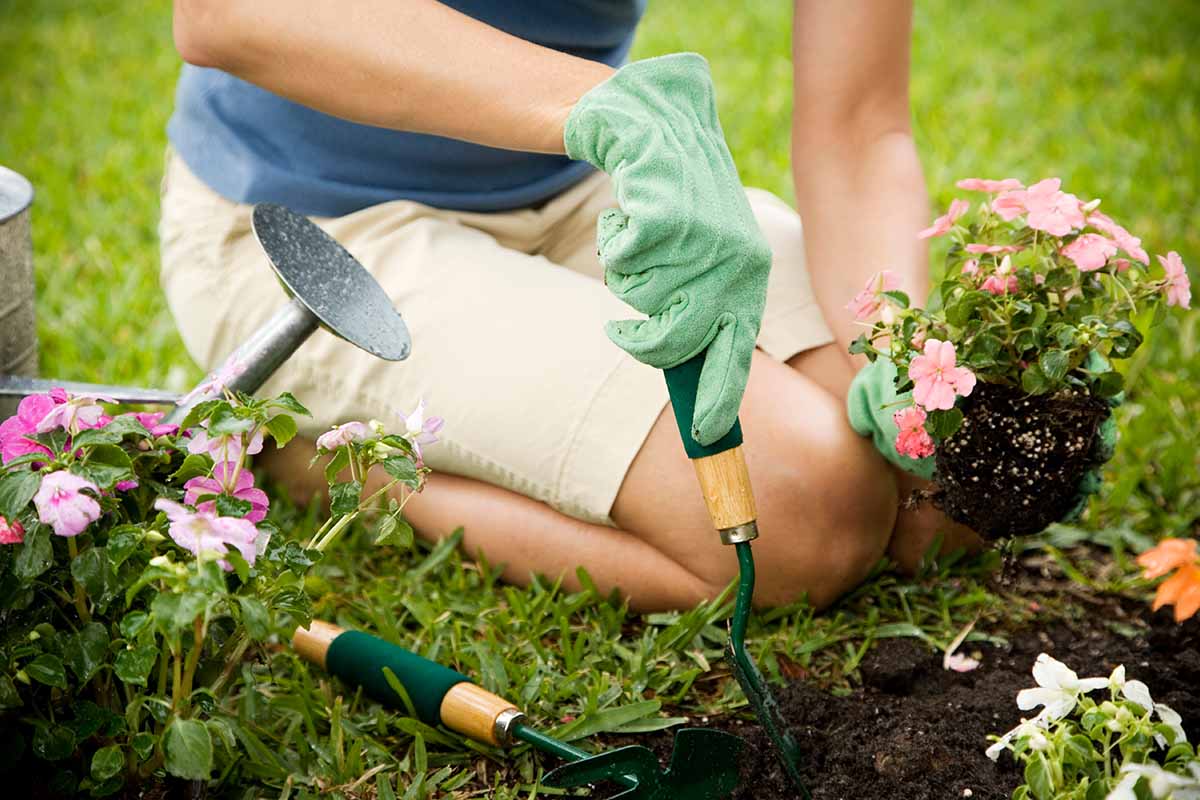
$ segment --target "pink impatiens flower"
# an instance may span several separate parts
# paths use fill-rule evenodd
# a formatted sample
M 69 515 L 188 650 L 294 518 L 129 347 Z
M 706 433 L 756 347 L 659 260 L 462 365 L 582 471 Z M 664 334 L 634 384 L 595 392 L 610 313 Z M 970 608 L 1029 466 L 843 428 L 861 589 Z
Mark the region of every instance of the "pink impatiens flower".
M 962 199 L 955 199 L 951 203 L 947 213 L 937 218 L 931 226 L 919 232 L 916 238 L 923 239 L 937 237 L 944 235 L 953 227 L 954 222 L 969 210 L 971 203 Z
M 1086 224 L 1080 200 L 1074 195 L 1060 191 L 1061 181 L 1057 178 L 1049 178 L 1035 184 L 1025 191 L 1024 203 L 1028 213 L 1027 222 L 1029 227 L 1057 236 L 1065 236 L 1074 228 L 1082 228 Z
M 1091 272 L 1103 268 L 1111 257 L 1116 255 L 1118 249 L 1116 243 L 1103 235 L 1092 233 L 1087 233 L 1078 237 L 1073 241 L 1061 249 L 1062 254 L 1073 262 L 1081 272 Z
M 225 555 L 231 548 L 237 550 L 251 566 L 265 549 L 265 537 L 261 537 L 255 525 L 247 519 L 217 516 L 213 513 L 205 511 L 191 512 L 184 505 L 161 498 L 155 501 L 155 508 L 166 513 L 170 522 L 168 533 L 177 544 L 200 558 Z M 232 571 L 232 565 L 221 559 L 220 564 L 227 571 Z
M 1015 293 L 1019 290 L 1019 281 L 1012 273 L 1011 256 L 1005 255 L 998 266 L 995 274 L 988 276 L 982 285 L 981 289 L 994 295 L 999 295 Z
M 979 272 L 979 262 L 975 259 L 968 259 L 963 265 L 962 270 L 962 274 L 972 277 L 975 277 Z
M 69 396 L 66 402 L 55 404 L 38 423 L 35 430 L 39 433 L 45 433 L 60 428 L 73 435 L 83 430 L 103 427 L 111 420 L 98 403 L 101 401 L 111 403 L 115 402 L 112 398 L 100 395 L 81 394 Z
M 863 321 L 876 314 L 887 301 L 884 292 L 898 289 L 901 284 L 900 276 L 892 270 L 882 270 L 871 277 L 863 289 L 844 307 L 853 314 L 856 320 Z
M 10 521 L 0 515 L 0 544 L 16 544 L 24 542 L 24 529 L 20 522 L 15 520 Z
M 970 178 L 960 180 L 955 184 L 959 188 L 970 191 L 977 191 L 989 193 L 995 193 L 1020 189 L 1024 186 L 1019 180 L 1012 178 L 997 180 Z
M 49 456 L 53 455 L 50 449 L 38 443 L 31 438 L 37 434 L 37 426 L 56 404 L 54 399 L 47 395 L 29 395 L 19 402 L 17 413 L 0 424 L 0 458 L 5 463 L 21 456 L 32 453 L 43 453 Z
M 245 434 L 227 434 L 210 437 L 206 429 L 207 421 L 201 423 L 201 428 L 193 431 L 191 439 L 188 444 L 188 452 L 194 454 L 208 453 L 215 463 L 240 461 L 243 454 L 252 455 L 259 453 L 263 447 L 263 434 L 261 429 L 255 429 L 247 445 Z
M 898 453 L 910 458 L 919 459 L 934 455 L 934 443 L 931 437 L 924 427 L 927 416 L 925 410 L 918 406 L 910 406 L 894 413 L 893 419 L 899 430 L 895 444 Z
M 319 450 L 333 451 L 352 442 L 360 442 L 371 437 L 372 432 L 369 426 L 363 422 L 353 421 L 336 426 L 331 430 L 319 436 L 316 441 L 316 445 Z
M 165 416 L 165 412 L 136 412 L 131 415 L 136 419 L 145 427 L 150 434 L 155 437 L 172 435 L 178 431 L 178 425 L 161 423 Z
M 90 481 L 66 471 L 57 471 L 45 475 L 33 500 L 41 522 L 51 526 L 56 535 L 70 537 L 78 535 L 100 516 L 101 510 L 97 501 L 82 491 L 87 490 L 99 495 L 99 488 Z
M 1025 200 L 1026 196 L 1026 191 L 1022 189 L 1013 189 L 1001 193 L 991 204 L 992 211 L 1006 221 L 1010 221 L 1026 212 Z
M 1174 251 L 1170 251 L 1165 258 L 1161 255 L 1156 256 L 1166 272 L 1168 281 L 1166 286 L 1167 304 L 1178 306 L 1185 309 L 1190 307 L 1191 292 L 1189 276 L 1179 254 Z
M 247 469 L 239 470 L 234 481 L 235 464 L 228 462 L 220 462 L 215 465 L 212 477 L 196 477 L 187 481 L 184 486 L 186 492 L 184 502 L 195 507 L 201 512 L 216 513 L 215 499 L 198 502 L 204 496 L 225 494 L 251 504 L 251 510 L 243 518 L 255 524 L 264 519 L 269 505 L 269 499 L 261 489 L 255 488 L 253 474 Z
M 1022 250 L 1021 246 L 1011 245 L 988 245 L 976 243 L 965 244 L 965 251 L 972 254 L 1003 254 L 1016 253 Z
M 956 353 L 953 343 L 929 338 L 925 343 L 923 354 L 913 358 L 907 372 L 914 383 L 913 398 L 917 404 L 928 410 L 948 410 L 953 408 L 956 396 L 969 396 L 976 383 L 976 377 L 969 369 L 956 366 Z
M 1103 213 L 1097 211 L 1088 216 L 1087 223 L 1110 236 L 1119 248 L 1144 265 L 1149 265 L 1149 255 L 1141 246 L 1141 239 L 1132 235 L 1130 232 Z
M 413 412 L 406 416 L 402 414 L 406 429 L 403 435 L 413 446 L 419 463 L 422 458 L 422 446 L 434 444 L 438 441 L 437 433 L 444 427 L 444 421 L 441 417 L 435 416 L 425 417 L 425 405 L 422 398 Z
M 179 400 L 177 404 L 181 406 L 188 406 L 197 401 L 222 395 L 227 389 L 230 383 L 245 372 L 247 368 L 246 363 L 237 358 L 235 354 L 214 373 Z

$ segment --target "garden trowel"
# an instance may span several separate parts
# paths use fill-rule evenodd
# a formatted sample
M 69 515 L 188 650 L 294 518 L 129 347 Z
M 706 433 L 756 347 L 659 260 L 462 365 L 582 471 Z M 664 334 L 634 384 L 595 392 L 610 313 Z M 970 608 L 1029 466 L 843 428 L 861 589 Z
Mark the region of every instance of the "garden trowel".
M 293 649 L 302 657 L 350 683 L 361 686 L 367 694 L 383 704 L 401 708 L 409 704 L 418 718 L 429 725 L 442 725 L 477 742 L 501 748 L 522 742 L 572 763 L 545 775 L 544 785 L 564 788 L 609 781 L 624 787 L 612 800 L 718 800 L 728 797 L 739 784 L 739 758 L 743 742 L 736 736 L 710 729 L 682 729 L 676 736 L 669 766 L 664 770 L 652 751 L 642 746 L 627 746 L 593 754 L 533 729 L 515 705 L 483 689 L 464 675 L 376 637 L 315 620 L 306 628 L 297 629 L 293 637 Z

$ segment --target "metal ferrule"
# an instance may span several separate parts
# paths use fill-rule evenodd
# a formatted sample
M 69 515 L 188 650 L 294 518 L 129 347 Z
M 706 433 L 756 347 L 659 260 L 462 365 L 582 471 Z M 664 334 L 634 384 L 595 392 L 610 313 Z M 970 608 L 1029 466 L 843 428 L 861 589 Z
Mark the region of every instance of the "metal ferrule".
M 493 725 L 493 732 L 498 743 L 504 747 L 508 747 L 514 741 L 513 730 L 515 724 L 524 720 L 525 714 L 514 708 L 501 712 L 496 718 Z
M 759 536 L 756 521 L 752 521 L 747 523 L 733 527 L 719 530 L 719 533 L 723 544 L 730 545 L 752 541 Z

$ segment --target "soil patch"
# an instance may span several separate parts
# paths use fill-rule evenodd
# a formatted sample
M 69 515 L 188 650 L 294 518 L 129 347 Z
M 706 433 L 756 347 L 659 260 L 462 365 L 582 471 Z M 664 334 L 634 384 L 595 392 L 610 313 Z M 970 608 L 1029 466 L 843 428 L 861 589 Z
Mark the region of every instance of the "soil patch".
M 954 519 L 991 538 L 1034 534 L 1063 517 L 1076 502 L 1079 482 L 1084 473 L 1104 460 L 1097 430 L 1111 412 L 1106 402 L 1083 393 L 1060 392 L 1050 396 L 1030 396 L 1002 386 L 980 383 L 963 407 L 964 417 L 961 429 L 943 442 L 936 453 L 936 489 L 931 495 L 934 503 Z
M 1123 617 L 1121 628 L 1137 631 L 1131 637 L 1114 631 L 1105 622 L 1112 614 L 1097 615 L 1080 625 L 1059 624 L 1016 633 L 1007 648 L 981 646 L 982 666 L 970 673 L 943 671 L 940 656 L 916 640 L 896 639 L 878 642 L 861 666 L 863 685 L 842 698 L 805 684 L 792 684 L 779 694 L 781 705 L 808 761 L 802 768 L 814 800 L 855 800 L 871 798 L 1007 800 L 1021 780 L 1020 771 L 1007 753 L 995 764 L 984 756 L 988 734 L 1005 732 L 1021 720 L 1014 695 L 1033 684 L 1030 671 L 1038 653 L 1047 652 L 1084 676 L 1108 675 L 1117 664 L 1125 663 L 1130 678 L 1146 681 L 1157 701 L 1167 703 L 1181 714 L 1191 741 L 1200 736 L 1200 619 L 1178 626 L 1165 611 L 1152 615 L 1133 604 L 1113 607 Z M 726 720 L 716 725 L 746 737 L 748 744 L 742 784 L 735 800 L 794 800 L 798 793 L 788 785 L 760 728 L 755 723 Z

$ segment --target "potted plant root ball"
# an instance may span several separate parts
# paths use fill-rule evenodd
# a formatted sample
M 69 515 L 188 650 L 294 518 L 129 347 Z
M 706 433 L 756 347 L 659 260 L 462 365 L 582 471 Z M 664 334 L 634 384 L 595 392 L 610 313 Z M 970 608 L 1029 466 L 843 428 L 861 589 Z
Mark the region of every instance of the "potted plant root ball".
M 1144 339 L 1134 321 L 1160 320 L 1167 306 L 1190 306 L 1190 282 L 1180 256 L 1172 251 L 1152 264 L 1139 239 L 1098 209 L 1100 200 L 1083 203 L 1052 178 L 1025 188 L 1018 180 L 963 180 L 957 186 L 986 195 L 976 207 L 960 198 L 919 237 L 951 236 L 946 271 L 927 308 L 913 307 L 891 271 L 878 273 L 847 307 L 870 329 L 852 344 L 851 352 L 865 354 L 872 363 L 857 376 L 849 396 L 850 422 L 898 466 L 932 480 L 932 488 L 909 500 L 930 500 L 956 520 L 991 538 L 1029 534 L 1078 514 L 1099 484 L 1100 466 L 1111 457 L 1116 433 L 1112 410 L 1121 400 L 1124 380 L 1111 361 L 1132 356 Z

